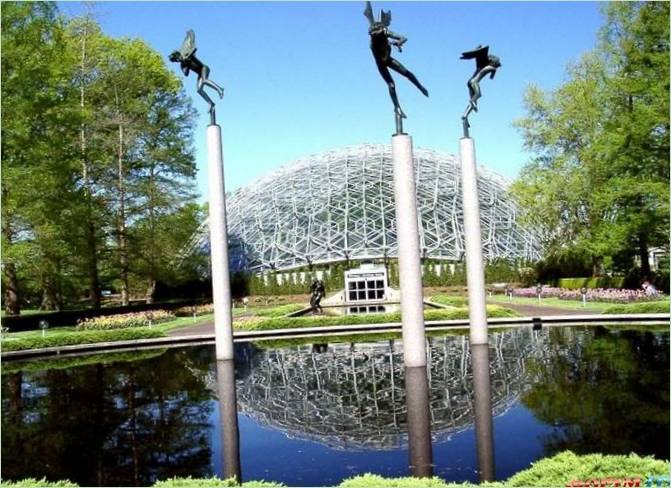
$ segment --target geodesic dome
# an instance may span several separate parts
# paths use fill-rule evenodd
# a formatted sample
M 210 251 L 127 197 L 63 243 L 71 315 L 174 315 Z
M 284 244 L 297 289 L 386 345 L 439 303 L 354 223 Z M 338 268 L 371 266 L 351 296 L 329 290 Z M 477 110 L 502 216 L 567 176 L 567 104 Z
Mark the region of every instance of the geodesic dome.
M 330 263 L 351 259 L 397 258 L 396 225 L 394 202 L 393 168 L 390 145 L 363 144 L 311 155 L 282 167 L 227 197 L 230 269 L 257 271 L 268 269 L 285 269 L 312 264 Z M 425 258 L 459 261 L 464 257 L 463 222 L 460 171 L 457 158 L 431 150 L 414 149 L 417 190 L 418 214 L 420 218 L 420 247 Z M 483 249 L 485 260 L 498 258 L 536 260 L 540 258 L 535 236 L 517 223 L 517 206 L 506 190 L 508 184 L 502 177 L 480 167 L 478 173 Z M 210 240 L 206 221 L 185 248 L 187 253 L 207 249 Z

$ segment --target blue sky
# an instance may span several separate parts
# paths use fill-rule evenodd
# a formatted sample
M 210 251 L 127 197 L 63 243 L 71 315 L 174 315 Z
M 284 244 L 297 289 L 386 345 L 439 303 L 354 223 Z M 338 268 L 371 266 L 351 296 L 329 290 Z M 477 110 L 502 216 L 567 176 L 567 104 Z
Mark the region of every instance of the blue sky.
M 210 77 L 225 88 L 225 98 L 218 103 L 217 118 L 222 127 L 227 191 L 235 190 L 272 170 L 307 154 L 363 142 L 388 143 L 394 128 L 393 109 L 386 86 L 377 71 L 368 45 L 367 22 L 363 15 L 364 1 L 348 2 L 97 2 L 95 10 L 105 33 L 114 36 L 140 37 L 166 56 L 180 45 L 188 28 L 195 29 L 199 57 L 212 68 Z M 511 123 L 523 115 L 523 93 L 532 82 L 547 90 L 556 87 L 564 80 L 566 65 L 594 47 L 602 20 L 598 3 L 586 2 L 372 2 L 377 16 L 380 8 L 393 11 L 391 29 L 409 38 L 402 53 L 393 55 L 419 78 L 431 94 L 427 100 L 406 79 L 394 74 L 401 104 L 408 117 L 404 127 L 418 146 L 456 154 L 461 133 L 461 117 L 469 97 L 465 83 L 473 72 L 473 62 L 458 60 L 461 52 L 485 43 L 503 62 L 494 80 L 484 79 L 479 112 L 471 117 L 471 135 L 475 138 L 479 163 L 513 180 L 529 156 L 523 150 L 521 137 Z M 192 75 L 183 81 L 200 114 L 195 138 L 199 190 L 203 201 L 207 196 L 205 133 L 208 121 L 206 105 L 195 92 L 195 79 Z M 59 4 L 66 15 L 82 13 L 82 5 L 75 2 Z M 179 73 L 177 64 L 170 67 Z

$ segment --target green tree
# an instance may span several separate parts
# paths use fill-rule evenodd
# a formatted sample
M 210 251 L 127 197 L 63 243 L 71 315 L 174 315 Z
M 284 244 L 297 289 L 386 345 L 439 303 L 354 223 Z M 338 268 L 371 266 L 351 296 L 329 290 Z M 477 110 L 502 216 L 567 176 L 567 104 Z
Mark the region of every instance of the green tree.
M 12 315 L 20 312 L 19 283 L 27 265 L 31 265 L 38 275 L 33 276 L 42 291 L 42 305 L 48 309 L 58 308 L 62 300 L 60 279 L 65 268 L 71 242 L 67 233 L 68 207 L 74 196 L 71 174 L 73 149 L 70 143 L 72 131 L 79 125 L 78 115 L 69 102 L 73 88 L 71 84 L 73 65 L 69 63 L 63 40 L 63 25 L 52 3 L 20 3 L 6 2 L 2 9 L 2 88 L 3 110 L 5 114 L 11 113 L 11 117 L 5 117 L 2 126 L 2 195 L 3 275 L 6 311 Z
M 665 2 L 613 2 L 604 6 L 605 22 L 598 47 L 568 69 L 568 81 L 552 92 L 544 93 L 534 86 L 528 89 L 525 98 L 527 116 L 516 123 L 524 135 L 525 145 L 534 155 L 513 187 L 524 211 L 523 220 L 537 229 L 550 254 L 560 256 L 574 253 L 591 256 L 594 275 L 602 274 L 602 265 L 616 266 L 634 253 L 640 255 L 644 274 L 649 274 L 647 255 L 649 246 L 668 246 L 669 181 L 669 5 Z

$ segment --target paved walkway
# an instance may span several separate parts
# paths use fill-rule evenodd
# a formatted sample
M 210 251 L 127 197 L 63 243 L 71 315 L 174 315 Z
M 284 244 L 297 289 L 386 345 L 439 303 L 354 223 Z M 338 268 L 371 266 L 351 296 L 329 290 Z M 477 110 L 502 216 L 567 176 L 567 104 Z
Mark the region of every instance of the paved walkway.
M 510 308 L 518 312 L 523 316 L 530 317 L 564 315 L 578 315 L 599 314 L 598 311 L 588 309 L 582 310 L 524 304 L 502 303 L 494 303 L 494 304 Z M 170 331 L 166 334 L 169 336 L 188 336 L 208 334 L 214 334 L 214 322 L 210 321 L 190 327 L 181 328 Z

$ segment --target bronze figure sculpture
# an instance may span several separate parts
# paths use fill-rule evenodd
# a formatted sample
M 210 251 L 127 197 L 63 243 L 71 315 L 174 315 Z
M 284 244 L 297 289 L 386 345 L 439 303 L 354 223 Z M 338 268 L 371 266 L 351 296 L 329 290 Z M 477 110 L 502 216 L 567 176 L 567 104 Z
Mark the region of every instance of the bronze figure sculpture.
M 325 286 L 323 281 L 316 278 L 314 278 L 310 287 L 311 298 L 310 299 L 310 304 L 312 308 L 312 313 L 321 313 L 322 309 L 320 305 L 321 300 L 325 295 Z
M 178 62 L 184 75 L 188 76 L 191 70 L 198 75 L 197 82 L 197 91 L 202 98 L 209 104 L 210 124 L 216 125 L 215 112 L 215 105 L 204 89 L 206 85 L 216 90 L 220 98 L 223 98 L 224 90 L 214 82 L 208 78 L 210 71 L 209 67 L 200 61 L 195 55 L 197 49 L 195 43 L 195 35 L 194 31 L 189 29 L 180 49 L 172 52 L 169 57 L 171 62 Z
M 477 112 L 477 100 L 481 97 L 480 82 L 488 73 L 493 80 L 497 70 L 501 65 L 500 59 L 496 56 L 489 54 L 489 47 L 480 45 L 476 49 L 462 53 L 461 59 L 476 59 L 476 69 L 474 73 L 467 83 L 469 90 L 470 101 L 462 118 L 464 137 L 469 137 L 468 130 L 470 126 L 468 119 L 469 114 L 473 111 Z
M 403 44 L 407 41 L 405 37 L 395 33 L 388 29 L 391 22 L 391 12 L 381 10 L 380 21 L 375 20 L 370 1 L 367 1 L 364 16 L 369 20 L 369 33 L 371 40 L 370 46 L 378 69 L 383 79 L 387 83 L 395 111 L 397 134 L 403 133 L 402 119 L 407 117 L 400 106 L 396 92 L 394 80 L 389 72 L 389 68 L 404 76 L 418 88 L 425 96 L 429 96 L 427 89 L 420 83 L 413 73 L 406 68 L 398 61 L 391 56 L 391 46 L 396 46 L 401 53 Z

